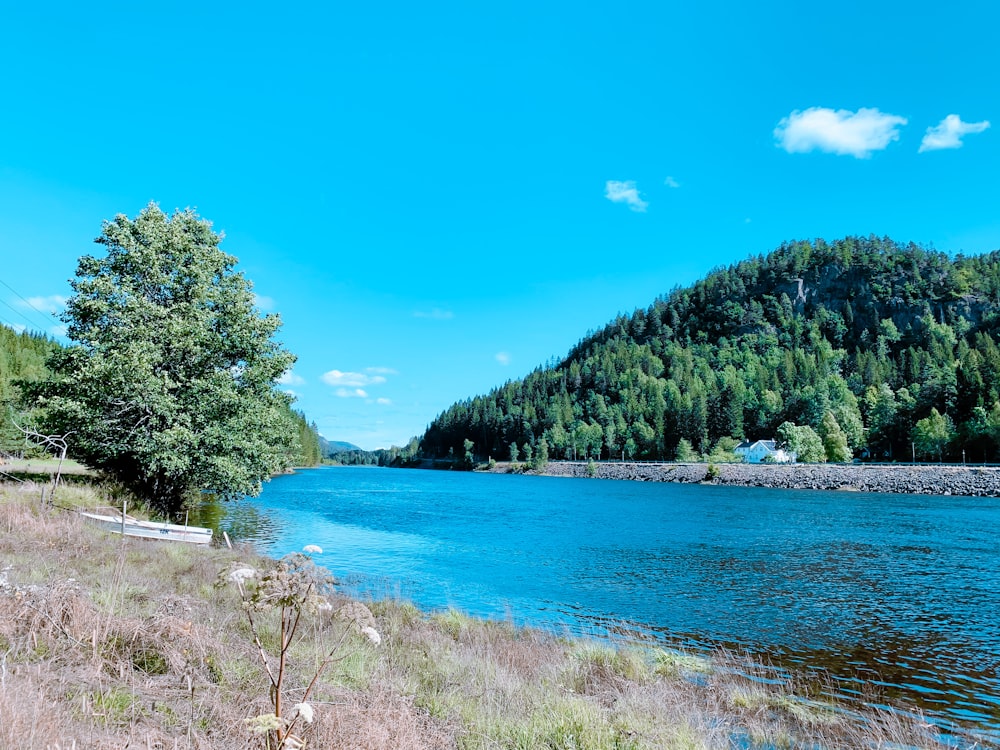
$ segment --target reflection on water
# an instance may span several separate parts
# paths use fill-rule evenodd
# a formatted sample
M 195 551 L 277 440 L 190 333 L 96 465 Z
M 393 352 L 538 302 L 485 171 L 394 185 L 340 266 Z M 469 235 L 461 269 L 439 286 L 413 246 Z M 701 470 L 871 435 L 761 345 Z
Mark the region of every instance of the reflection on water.
M 259 498 L 205 510 L 232 537 L 256 542 L 263 552 L 277 556 L 317 543 L 326 553 L 318 559 L 356 594 L 406 597 L 426 608 L 456 606 L 475 615 L 502 618 L 588 635 L 626 632 L 696 647 L 727 646 L 756 653 L 780 666 L 822 674 L 817 690 L 865 702 L 900 702 L 969 726 L 1000 732 L 1000 553 L 993 534 L 1000 521 L 1000 500 L 790 491 L 336 467 L 275 478 Z
M 196 507 L 192 508 L 190 516 L 190 524 L 211 528 L 217 537 L 225 531 L 232 541 L 257 541 L 265 539 L 278 539 L 282 534 L 283 526 L 280 515 L 264 513 L 255 505 L 249 501 L 237 502 L 220 501 L 217 497 L 206 495 Z

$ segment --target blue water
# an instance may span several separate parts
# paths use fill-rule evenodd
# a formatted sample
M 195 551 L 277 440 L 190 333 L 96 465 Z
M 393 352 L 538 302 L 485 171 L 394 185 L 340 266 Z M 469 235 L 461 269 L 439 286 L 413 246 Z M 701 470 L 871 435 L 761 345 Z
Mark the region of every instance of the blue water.
M 369 468 L 327 468 L 274 478 L 259 497 L 230 507 L 223 527 L 275 557 L 316 543 L 325 551 L 316 557 L 354 594 L 403 597 L 429 609 L 453 606 L 470 613 L 581 634 L 631 633 L 695 647 L 719 644 L 749 650 L 785 667 L 822 672 L 832 693 L 914 705 L 933 715 L 991 731 L 1000 731 L 1000 574 L 1000 499 L 760 489 Z

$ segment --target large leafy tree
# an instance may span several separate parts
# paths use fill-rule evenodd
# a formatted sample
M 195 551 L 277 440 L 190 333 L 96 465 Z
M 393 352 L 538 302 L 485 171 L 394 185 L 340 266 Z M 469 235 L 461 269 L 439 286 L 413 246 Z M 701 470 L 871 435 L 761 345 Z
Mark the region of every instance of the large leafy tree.
M 106 248 L 106 257 L 81 257 L 64 318 L 73 345 L 55 353 L 50 363 L 55 378 L 32 390 L 38 404 L 44 407 L 46 430 L 69 436 L 72 455 L 114 479 L 165 513 L 178 512 L 197 491 L 209 491 L 228 498 L 259 493 L 262 481 L 283 466 L 296 437 L 289 416 L 289 397 L 276 389 L 275 381 L 294 363 L 294 357 L 272 338 L 281 324 L 276 315 L 262 316 L 255 307 L 251 283 L 234 269 L 237 259 L 219 250 L 220 236 L 190 209 L 168 216 L 152 203 L 133 220 L 121 214 L 105 224 L 97 242 Z
M 915 450 L 925 456 L 935 456 L 940 461 L 947 446 L 955 436 L 955 430 L 951 419 L 947 415 L 939 413 L 936 408 L 932 408 L 929 416 L 918 421 L 911 432 L 911 436 L 914 443 Z

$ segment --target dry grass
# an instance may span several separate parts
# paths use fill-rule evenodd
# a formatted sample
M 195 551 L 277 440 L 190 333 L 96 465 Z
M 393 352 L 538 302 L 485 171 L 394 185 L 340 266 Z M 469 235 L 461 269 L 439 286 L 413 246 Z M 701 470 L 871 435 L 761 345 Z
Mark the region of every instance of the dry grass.
M 325 591 L 331 605 L 310 616 L 289 654 L 292 667 L 283 692 L 285 705 L 296 704 L 329 649 L 343 642 L 310 698 L 316 718 L 302 733 L 307 747 L 415 750 L 533 748 L 610 750 L 666 748 L 837 748 L 944 747 L 944 743 L 923 723 L 892 713 L 872 711 L 861 717 L 830 705 L 804 700 L 794 684 L 768 684 L 752 679 L 755 667 L 727 654 L 710 659 L 664 650 L 567 641 L 551 635 L 447 612 L 427 617 L 409 604 L 383 601 L 366 606 Z M 46 750 L 77 748 L 263 748 L 263 736 L 252 734 L 246 720 L 272 711 L 267 679 L 234 585 L 218 586 L 219 575 L 239 565 L 265 569 L 270 564 L 248 549 L 228 550 L 113 537 L 82 523 L 75 514 L 39 507 L 37 486 L 21 484 L 0 487 L 0 747 Z M 72 488 L 73 504 L 104 503 L 94 489 Z M 264 613 L 259 623 L 265 647 L 273 652 L 275 622 Z M 381 633 L 377 647 L 360 630 L 365 624 Z

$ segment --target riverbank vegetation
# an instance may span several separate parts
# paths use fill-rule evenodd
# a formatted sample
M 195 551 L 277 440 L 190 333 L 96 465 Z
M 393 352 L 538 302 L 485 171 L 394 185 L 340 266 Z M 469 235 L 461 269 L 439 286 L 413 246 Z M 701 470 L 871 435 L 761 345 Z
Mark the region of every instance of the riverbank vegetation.
M 515 748 L 590 749 L 808 747 L 946 747 L 949 742 L 919 718 L 884 709 L 838 706 L 823 698 L 816 688 L 730 654 L 687 653 L 648 643 L 571 640 L 501 622 L 480 621 L 453 611 L 425 614 L 403 601 L 359 602 L 328 588 L 309 588 L 296 634 L 286 654 L 279 715 L 295 723 L 285 735 L 288 749 L 299 739 L 308 748 Z M 292 589 L 283 590 L 281 566 L 245 548 L 202 547 L 116 537 L 83 523 L 75 513 L 40 504 L 37 484 L 0 484 L 0 742 L 0 746 L 31 749 L 136 747 L 161 749 L 186 748 L 275 747 L 275 697 L 267 671 L 278 674 L 282 637 L 280 607 L 256 607 L 263 599 L 280 604 Z M 93 486 L 59 487 L 56 506 L 108 504 L 103 491 Z M 319 583 L 325 574 L 300 555 L 298 564 Z M 254 606 L 254 624 L 248 622 L 246 602 Z M 316 562 L 325 559 L 318 549 L 308 549 Z M 258 585 L 264 596 L 247 596 Z
M 275 339 L 281 319 L 257 309 L 251 283 L 235 269 L 237 259 L 218 248 L 222 237 L 190 209 L 168 216 L 152 203 L 132 219 L 120 214 L 105 224 L 97 243 L 106 248 L 104 255 L 81 257 L 63 318 L 70 343 L 64 347 L 46 338 L 0 329 L 0 455 L 33 455 L 54 445 L 168 515 L 177 515 L 192 498 L 206 491 L 227 499 L 258 493 L 263 480 L 291 466 L 315 466 L 323 458 L 316 427 L 291 408 L 292 397 L 277 386 L 296 358 Z
M 457 402 L 436 418 L 421 438 L 385 459 L 402 463 L 415 457 L 461 459 L 470 440 L 478 462 L 544 453 L 554 459 L 615 459 L 690 460 L 727 452 L 741 439 L 781 438 L 804 460 L 841 462 L 860 457 L 888 461 L 997 461 L 1000 449 L 1000 252 L 974 257 L 957 256 L 878 238 L 849 237 L 835 242 L 796 242 L 712 273 L 690 287 L 679 288 L 583 339 L 566 357 L 481 396 Z

